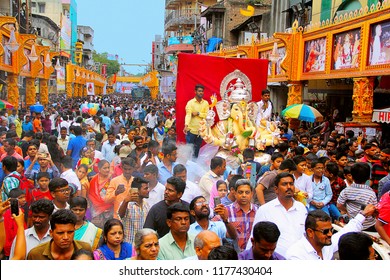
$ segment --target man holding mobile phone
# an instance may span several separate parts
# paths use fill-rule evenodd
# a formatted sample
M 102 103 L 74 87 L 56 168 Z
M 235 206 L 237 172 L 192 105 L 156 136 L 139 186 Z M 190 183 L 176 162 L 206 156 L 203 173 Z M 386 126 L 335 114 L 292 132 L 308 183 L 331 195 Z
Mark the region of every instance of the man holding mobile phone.
M 136 165 L 134 158 L 127 157 L 122 159 L 121 162 L 123 172 L 122 175 L 118 176 L 111 180 L 109 187 L 107 189 L 105 200 L 106 203 L 113 203 L 114 207 L 114 218 L 118 218 L 118 210 L 120 205 L 127 195 L 130 190 L 133 179 L 134 166 Z
M 156 165 L 159 163 L 160 163 L 160 158 L 159 160 L 158 155 L 160 148 L 160 146 L 158 142 L 153 140 L 149 140 L 151 141 L 147 144 L 148 149 L 146 153 L 145 152 L 141 158 L 140 157 L 140 162 L 142 169 L 143 170 L 146 166 L 151 165 L 151 164 Z
M 203 196 L 197 196 L 191 201 L 190 206 L 190 214 L 196 219 L 195 223 L 191 224 L 190 228 L 189 233 L 195 236 L 199 233 L 204 230 L 209 230 L 215 232 L 221 240 L 227 237 L 234 239 L 238 236 L 235 228 L 230 224 L 226 220 L 226 223 L 222 221 L 213 221 L 209 219 L 210 213 L 210 208 Z M 226 211 L 223 205 L 219 203 L 216 208 L 218 207 L 220 213 Z
M 149 196 L 149 189 L 148 182 L 146 179 L 139 177 L 135 177 L 132 182 L 130 190 L 119 207 L 118 214 L 121 218 L 124 228 L 124 241 L 133 244 L 135 235 L 138 230 L 142 229 L 147 215 L 149 211 L 150 207 L 146 200 Z

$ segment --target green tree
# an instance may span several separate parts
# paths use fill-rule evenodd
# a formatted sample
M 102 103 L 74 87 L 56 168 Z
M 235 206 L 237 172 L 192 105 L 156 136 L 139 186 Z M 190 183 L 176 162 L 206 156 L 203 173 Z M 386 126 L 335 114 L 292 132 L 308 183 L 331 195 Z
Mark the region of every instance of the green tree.
M 107 58 L 108 54 L 107 52 L 102 53 L 100 54 L 95 51 L 93 53 L 93 59 L 95 62 L 99 62 L 102 66 L 102 64 L 107 64 L 107 70 L 106 68 L 107 76 L 110 76 L 114 74 L 119 72 L 120 68 L 120 64 L 115 60 L 110 60 Z

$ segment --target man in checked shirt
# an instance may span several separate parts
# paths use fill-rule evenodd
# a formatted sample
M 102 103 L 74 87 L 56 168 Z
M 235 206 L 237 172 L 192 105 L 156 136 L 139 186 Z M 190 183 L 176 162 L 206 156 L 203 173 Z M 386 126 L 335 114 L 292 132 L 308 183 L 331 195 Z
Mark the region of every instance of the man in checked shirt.
M 226 224 L 232 224 L 237 232 L 237 239 L 238 246 L 241 251 L 245 250 L 247 243 L 250 238 L 254 220 L 256 212 L 258 207 L 254 204 L 251 203 L 252 198 L 253 194 L 253 188 L 251 184 L 250 180 L 244 179 L 238 179 L 235 185 L 235 202 L 227 206 L 226 207 L 220 204 L 214 209 L 215 213 L 220 214 L 222 221 Z M 221 212 L 221 207 L 225 207 L 226 210 Z

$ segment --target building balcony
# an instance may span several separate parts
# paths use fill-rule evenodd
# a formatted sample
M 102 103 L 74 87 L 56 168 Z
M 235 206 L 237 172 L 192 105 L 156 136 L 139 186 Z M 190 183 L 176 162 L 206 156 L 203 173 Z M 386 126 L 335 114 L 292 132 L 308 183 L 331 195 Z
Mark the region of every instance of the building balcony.
M 194 48 L 192 44 L 193 38 L 190 36 L 185 36 L 181 37 L 170 37 L 168 40 L 167 47 L 165 48 L 165 52 L 166 54 L 170 54 L 178 52 L 193 52 Z
M 165 9 L 176 9 L 180 3 L 182 1 L 180 0 L 166 0 L 165 3 Z
M 77 27 L 79 32 L 81 33 L 85 36 L 89 37 L 93 37 L 94 33 L 94 30 L 89 26 L 82 26 L 80 25 Z
M 183 10 L 175 10 L 168 14 L 165 19 L 165 31 L 174 31 L 178 30 L 179 26 L 191 26 L 195 25 L 195 20 L 198 24 L 200 21 L 200 16 L 197 10 L 195 9 L 187 9 Z
M 85 50 L 93 51 L 94 49 L 94 44 L 90 42 L 84 42 L 83 47 L 84 51 Z

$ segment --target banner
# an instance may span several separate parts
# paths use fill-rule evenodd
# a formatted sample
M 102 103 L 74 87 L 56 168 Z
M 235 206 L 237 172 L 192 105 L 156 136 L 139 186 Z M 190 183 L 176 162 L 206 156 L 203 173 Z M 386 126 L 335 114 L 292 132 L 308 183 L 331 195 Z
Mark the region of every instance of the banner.
M 71 44 L 71 36 L 72 32 L 71 25 L 70 14 L 66 11 L 65 10 L 65 14 L 61 14 L 61 32 L 60 43 L 60 47 L 65 53 L 70 54 Z
M 107 64 L 102 64 L 101 73 L 102 76 L 106 77 L 107 71 Z
M 385 108 L 387 109 L 374 109 L 373 112 L 372 121 L 375 122 L 390 123 L 390 108 Z
M 107 54 L 107 59 L 109 60 L 111 60 L 116 61 L 114 60 L 118 61 L 118 57 L 119 58 L 117 54 Z
M 90 82 L 87 82 L 86 85 L 87 91 L 87 95 L 95 95 L 94 88 L 94 83 Z
M 57 92 L 65 92 L 65 69 L 66 68 L 62 67 L 57 71 Z
M 205 86 L 204 99 L 210 103 L 210 96 L 216 92 L 218 100 L 221 100 L 220 87 L 222 80 L 229 74 L 233 72 L 237 69 L 247 75 L 252 84 L 252 101 L 259 101 L 261 98 L 261 91 L 267 87 L 268 60 L 262 59 L 230 58 L 215 57 L 203 55 L 180 53 L 178 55 L 178 69 L 176 93 L 176 122 L 177 138 L 179 142 L 185 142 L 185 136 L 183 132 L 185 115 L 185 107 L 187 102 L 195 96 L 195 84 L 201 84 Z
M 133 88 L 137 86 L 133 83 L 127 82 L 116 82 L 116 92 L 120 93 L 124 93 L 129 94 L 131 93 Z

